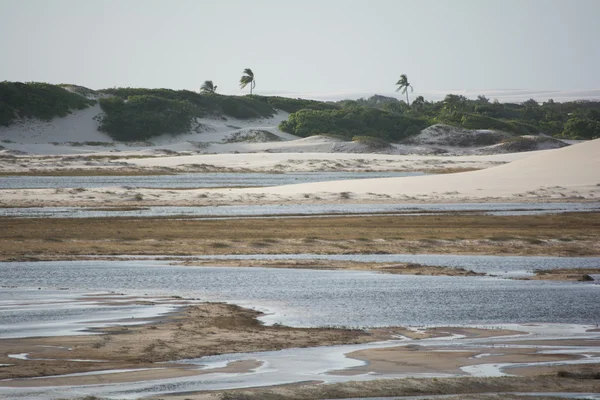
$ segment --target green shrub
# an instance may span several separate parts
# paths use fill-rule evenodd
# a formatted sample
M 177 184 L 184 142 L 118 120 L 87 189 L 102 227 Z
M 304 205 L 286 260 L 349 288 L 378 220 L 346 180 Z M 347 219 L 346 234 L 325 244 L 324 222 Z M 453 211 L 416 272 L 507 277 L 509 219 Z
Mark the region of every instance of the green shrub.
M 334 103 L 330 103 L 304 99 L 297 99 L 275 96 L 263 96 L 253 95 L 249 97 L 268 103 L 272 107 L 289 113 L 293 113 L 303 109 L 320 110 L 333 110 L 340 109 L 340 106 Z
M 290 115 L 287 121 L 282 122 L 278 127 L 283 131 L 303 137 L 311 136 L 326 133 L 343 137 L 347 140 L 356 136 L 366 136 L 377 137 L 389 141 L 397 141 L 418 132 L 427 126 L 424 120 L 391 113 L 377 109 L 362 107 L 348 109 L 336 110 L 311 110 L 305 109 Z
M 149 89 L 119 88 L 99 91 L 112 96 L 100 99 L 100 104 L 104 113 L 100 119 L 100 130 L 109 134 L 113 139 L 123 141 L 131 141 L 146 140 L 152 137 L 164 134 L 178 134 L 188 131 L 193 118 L 200 118 L 208 114 L 223 115 L 243 119 L 269 117 L 275 112 L 269 104 L 249 96 L 226 96 L 215 94 L 201 94 L 185 90 L 177 91 L 166 89 Z
M 211 93 L 200 93 L 184 90 L 177 91 L 169 89 L 148 89 L 126 88 L 117 88 L 113 89 L 106 89 L 98 92 L 108 94 L 124 99 L 127 99 L 132 96 L 151 96 L 168 100 L 184 102 L 194 109 L 193 113 L 200 118 L 206 113 L 223 114 L 235 118 L 245 119 L 267 117 L 271 117 L 274 113 L 273 108 L 266 102 L 252 96 L 228 96 Z
M 30 82 L 28 83 L 0 81 L 0 125 L 8 126 L 17 118 L 38 118 L 44 120 L 50 120 L 55 117 L 63 117 L 69 114 L 73 110 L 84 109 L 95 103 L 95 101 L 68 91 L 56 85 L 44 83 Z
M 589 118 L 579 117 L 571 118 L 566 122 L 562 136 L 573 139 L 591 139 L 600 138 L 600 122 Z
M 226 115 L 236 118 L 243 119 L 249 119 L 263 117 L 271 117 L 274 113 L 273 107 L 263 102 L 250 97 L 228 96 L 221 96 L 222 100 L 220 105 L 223 113 Z
M 521 126 L 511 122 L 476 114 L 463 114 L 461 118 L 461 126 L 468 129 L 489 129 L 498 130 L 520 134 L 526 134 L 530 131 Z
M 188 103 L 183 101 L 171 100 L 149 95 L 128 96 L 127 101 L 119 97 L 101 98 L 100 105 L 105 114 L 101 117 L 99 129 L 109 134 L 113 139 L 121 141 L 134 141 L 145 140 L 149 138 L 167 133 L 176 134 L 188 131 L 193 115 L 193 107 Z

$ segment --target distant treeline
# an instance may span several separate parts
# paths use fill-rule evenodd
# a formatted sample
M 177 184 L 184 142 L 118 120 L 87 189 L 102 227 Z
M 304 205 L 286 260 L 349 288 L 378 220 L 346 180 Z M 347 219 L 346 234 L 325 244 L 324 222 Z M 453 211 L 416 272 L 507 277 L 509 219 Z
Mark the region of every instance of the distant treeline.
M 290 113 L 289 119 L 280 124 L 280 130 L 303 137 L 320 134 L 334 135 L 350 139 L 357 136 L 370 137 L 392 142 L 397 142 L 416 134 L 426 127 L 440 123 L 471 129 L 488 129 L 509 132 L 517 135 L 543 133 L 558 137 L 577 139 L 591 139 L 600 137 L 600 102 L 580 101 L 559 103 L 550 100 L 541 104 L 532 99 L 519 104 L 490 101 L 482 96 L 472 100 L 456 95 L 447 95 L 443 101 L 429 102 L 419 96 L 410 105 L 395 98 L 376 95 L 366 99 L 327 102 L 271 96 L 248 95 L 244 96 L 229 96 L 212 93 L 198 93 L 184 90 L 119 88 L 96 91 L 73 85 L 56 85 L 37 83 L 0 82 L 0 125 L 8 126 L 19 118 L 37 118 L 46 120 L 67 115 L 73 110 L 83 109 L 98 102 L 103 112 L 99 118 L 99 129 L 120 141 L 144 140 L 163 134 L 178 134 L 188 132 L 193 126 L 195 119 L 205 117 L 251 119 L 272 117 L 278 109 Z

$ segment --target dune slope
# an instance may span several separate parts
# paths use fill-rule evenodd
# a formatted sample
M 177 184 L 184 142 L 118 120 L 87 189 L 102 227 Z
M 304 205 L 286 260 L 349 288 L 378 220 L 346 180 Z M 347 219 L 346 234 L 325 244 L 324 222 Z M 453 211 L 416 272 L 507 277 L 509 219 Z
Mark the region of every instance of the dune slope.
M 537 191 L 536 197 L 540 198 L 540 192 L 547 192 L 549 197 L 578 197 L 593 198 L 600 195 L 600 139 L 568 147 L 537 153 L 512 163 L 483 170 L 446 175 L 434 175 L 428 176 L 342 181 L 292 185 L 261 189 L 262 192 L 284 195 L 325 192 L 350 192 L 358 194 L 372 193 L 396 196 L 416 196 L 451 195 L 459 197 L 522 197 Z M 243 189 L 250 194 L 254 189 Z

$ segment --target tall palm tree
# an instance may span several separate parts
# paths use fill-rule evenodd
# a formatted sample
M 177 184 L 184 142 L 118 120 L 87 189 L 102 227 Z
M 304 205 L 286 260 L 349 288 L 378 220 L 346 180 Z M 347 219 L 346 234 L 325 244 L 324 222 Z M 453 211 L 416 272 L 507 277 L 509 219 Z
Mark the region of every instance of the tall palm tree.
M 410 107 L 410 104 L 408 94 L 408 88 L 410 88 L 412 93 L 414 90 L 412 86 L 408 81 L 407 76 L 406 74 L 401 74 L 400 78 L 396 84 L 398 87 L 396 90 L 397 92 L 401 90 L 403 94 L 406 94 L 407 99 L 407 103 Z
M 244 75 L 241 77 L 240 82 L 240 88 L 243 89 L 248 85 L 250 85 L 250 94 L 252 94 L 252 90 L 255 88 L 256 84 L 252 70 L 248 68 L 245 68 L 243 72 Z
M 215 93 L 217 89 L 217 85 L 214 85 L 213 81 L 212 80 L 208 80 L 204 82 L 201 87 L 200 90 L 201 93 Z

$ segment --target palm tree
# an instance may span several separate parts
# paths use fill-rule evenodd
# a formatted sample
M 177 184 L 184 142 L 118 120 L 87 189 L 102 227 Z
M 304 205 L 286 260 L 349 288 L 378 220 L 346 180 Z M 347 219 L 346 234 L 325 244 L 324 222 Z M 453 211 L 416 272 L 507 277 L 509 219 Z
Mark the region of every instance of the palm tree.
M 241 77 L 240 82 L 240 88 L 243 89 L 248 85 L 250 85 L 250 94 L 252 94 L 252 90 L 255 88 L 256 82 L 254 78 L 254 75 L 251 69 L 247 68 L 243 71 L 244 76 Z
M 217 85 L 214 85 L 212 80 L 208 80 L 204 82 L 201 87 L 200 90 L 201 93 L 215 93 L 217 89 Z
M 407 99 L 407 103 L 410 107 L 410 104 L 408 94 L 408 88 L 410 87 L 412 93 L 414 90 L 412 86 L 409 82 L 408 82 L 406 74 L 401 74 L 400 78 L 396 84 L 399 87 L 395 90 L 398 91 L 402 90 L 403 95 L 405 92 Z

